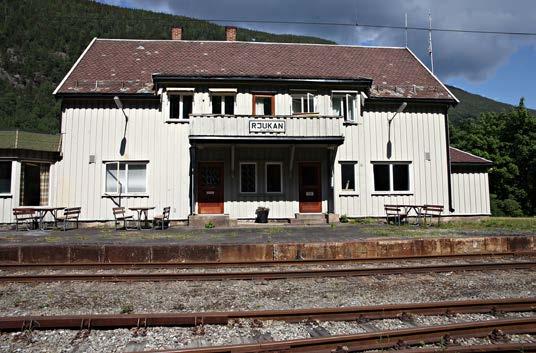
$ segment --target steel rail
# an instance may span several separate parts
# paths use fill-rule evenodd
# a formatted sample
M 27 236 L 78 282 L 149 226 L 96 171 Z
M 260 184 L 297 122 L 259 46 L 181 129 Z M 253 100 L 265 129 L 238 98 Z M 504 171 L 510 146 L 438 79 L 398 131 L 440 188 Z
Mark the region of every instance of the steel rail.
M 0 263 L 0 270 L 10 270 L 33 269 L 43 268 L 48 269 L 85 269 L 96 268 L 100 269 L 113 268 L 206 268 L 233 267 L 242 267 L 255 266 L 259 267 L 313 265 L 356 263 L 384 262 L 395 261 L 428 260 L 480 259 L 485 258 L 524 257 L 536 257 L 536 252 L 532 251 L 525 252 L 482 253 L 460 254 L 428 255 L 384 257 L 375 257 L 332 259 L 308 259 L 286 260 L 263 260 L 259 261 L 199 262 L 115 262 L 107 263 L 101 262 L 47 263 Z
M 512 298 L 506 299 L 451 301 L 410 304 L 395 304 L 368 306 L 275 310 L 238 311 L 226 312 L 210 312 L 133 314 L 105 315 L 69 315 L 47 316 L 8 316 L 0 317 L 0 331 L 17 331 L 27 329 L 45 330 L 50 329 L 108 329 L 165 326 L 194 326 L 206 324 L 218 324 L 227 325 L 231 320 L 242 319 L 273 320 L 292 322 L 298 322 L 306 320 L 331 321 L 341 321 L 377 319 L 402 318 L 406 315 L 441 315 L 479 313 L 496 313 L 531 311 L 536 310 L 536 298 Z
M 143 353 L 239 353 L 281 352 L 290 353 L 304 352 L 313 353 L 358 352 L 376 349 L 385 349 L 394 347 L 415 345 L 440 342 L 446 338 L 486 337 L 499 330 L 505 334 L 536 334 L 536 318 L 520 318 L 522 319 L 492 320 L 444 325 L 394 330 L 389 330 L 349 335 L 342 335 L 314 338 L 298 339 L 282 341 L 253 343 L 234 345 L 147 351 Z
M 536 261 L 525 261 L 523 262 L 484 263 L 419 266 L 384 267 L 374 268 L 339 269 L 297 270 L 287 271 L 223 272 L 146 273 L 109 273 L 101 274 L 89 273 L 69 274 L 9 275 L 0 276 L 0 283 L 25 282 L 85 281 L 120 282 L 149 281 L 208 281 L 231 280 L 267 280 L 328 277 L 348 277 L 382 275 L 436 273 L 470 271 L 512 270 L 527 269 L 535 269 Z
M 463 346 L 459 345 L 439 347 L 422 348 L 404 349 L 396 350 L 396 353 L 468 353 L 479 353 L 486 352 L 505 353 L 536 352 L 536 343 L 507 343 L 503 344 L 495 344 L 477 345 Z

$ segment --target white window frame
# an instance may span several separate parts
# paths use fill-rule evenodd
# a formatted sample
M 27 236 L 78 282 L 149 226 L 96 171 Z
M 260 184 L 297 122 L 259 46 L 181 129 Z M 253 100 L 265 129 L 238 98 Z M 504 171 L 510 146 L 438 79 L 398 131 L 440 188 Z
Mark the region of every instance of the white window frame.
M 257 162 L 247 161 L 243 161 L 239 163 L 239 193 L 242 194 L 248 195 L 249 194 L 257 194 L 258 190 L 258 173 Z M 246 192 L 242 191 L 242 175 L 241 168 L 242 170 L 242 165 L 254 165 L 255 175 L 255 191 L 251 192 Z
M 332 91 L 331 102 L 331 109 L 332 115 L 335 115 L 334 104 L 334 97 L 344 97 L 346 101 L 346 106 L 347 108 L 343 115 L 345 122 L 350 123 L 357 123 L 358 116 L 360 113 L 359 105 L 358 101 L 360 96 L 357 91 Z M 349 110 L 352 105 L 354 114 L 353 115 L 353 120 L 349 120 L 348 118 L 350 115 Z M 353 104 L 351 105 L 349 103 L 349 97 L 353 97 Z M 343 111 L 344 106 L 342 106 L 340 110 Z
M 265 181 L 264 185 L 265 187 L 265 192 L 268 194 L 282 194 L 284 189 L 283 180 L 283 163 L 281 162 L 266 162 L 265 165 L 265 173 L 264 177 Z M 275 191 L 269 192 L 268 189 L 268 177 L 267 172 L 269 164 L 270 165 L 279 165 L 280 167 L 280 180 L 281 190 L 279 191 Z
M 414 188 L 412 161 L 388 161 L 390 162 L 382 161 L 375 161 L 371 162 L 372 166 L 371 170 L 372 190 L 372 195 L 410 195 L 414 193 L 413 186 Z M 393 165 L 408 165 L 408 170 L 409 186 L 408 190 L 394 190 Z M 374 174 L 374 165 L 389 165 L 389 190 L 385 191 L 377 191 L 376 188 Z
M 194 112 L 194 107 L 195 103 L 194 96 L 194 91 L 172 91 L 167 93 L 167 101 L 168 109 L 167 114 L 166 121 L 171 122 L 188 122 L 190 117 L 183 117 L 183 102 L 184 96 L 192 96 L 192 107 L 191 111 Z M 172 108 L 171 110 L 172 102 L 171 97 L 180 96 L 179 107 L 179 118 L 172 118 L 171 116 Z
M 359 175 L 357 173 L 358 169 L 356 167 L 358 163 L 357 161 L 339 161 L 340 171 L 340 186 L 341 193 L 346 194 L 357 194 L 358 192 L 358 180 L 357 176 Z M 344 189 L 343 185 L 342 172 L 342 166 L 345 165 L 350 165 L 353 167 L 354 181 L 354 189 Z
M 317 96 L 314 94 L 310 92 L 297 93 L 295 92 L 296 93 L 291 93 L 291 110 L 292 114 L 312 114 L 317 112 L 318 111 L 317 106 L 318 106 L 317 101 Z M 294 112 L 293 107 L 293 102 L 295 98 L 299 98 L 301 101 L 301 111 L 299 112 Z M 312 97 L 313 99 L 313 106 L 311 111 L 309 108 L 309 98 Z M 305 108 L 307 105 L 307 111 Z
M 149 161 L 128 160 L 130 161 L 115 161 L 103 161 L 104 166 L 103 171 L 103 194 L 113 196 L 149 196 L 148 184 L 149 186 L 149 167 L 148 169 Z M 124 186 L 125 192 L 121 193 L 118 192 L 119 188 L 119 181 L 116 182 L 116 192 L 108 192 L 106 189 L 107 167 L 110 164 L 116 164 L 117 166 L 116 173 L 119 174 L 119 164 L 125 164 L 125 184 Z M 145 192 L 129 192 L 128 189 L 128 176 L 129 178 L 128 169 L 129 165 L 145 165 Z
M 15 172 L 14 169 L 14 165 L 13 161 L 9 160 L 0 160 L 0 162 L 5 163 L 10 163 L 11 170 L 10 177 L 10 189 L 8 192 L 4 193 L 0 193 L 0 197 L 11 197 L 13 194 L 14 176 Z
M 214 91 L 216 92 L 211 92 L 210 97 L 210 110 L 211 114 L 215 113 L 212 113 L 213 107 L 213 96 L 217 96 L 221 97 L 221 112 L 223 112 L 218 115 L 227 115 L 225 112 L 225 97 L 228 96 L 232 96 L 234 97 L 233 108 L 233 115 L 237 114 L 236 113 L 237 105 L 236 93 L 232 92 L 224 91 Z

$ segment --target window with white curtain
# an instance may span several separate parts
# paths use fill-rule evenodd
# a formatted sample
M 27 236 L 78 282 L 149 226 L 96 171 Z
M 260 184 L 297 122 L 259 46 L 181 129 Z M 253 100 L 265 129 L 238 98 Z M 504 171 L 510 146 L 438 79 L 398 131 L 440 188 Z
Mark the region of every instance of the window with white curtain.
M 315 112 L 315 96 L 311 93 L 293 93 L 292 96 L 292 114 L 311 113 Z
M 0 164 L 0 194 L 11 194 L 11 186 L 12 166 L 12 162 L 10 161 L 1 161 Z
M 343 116 L 346 121 L 351 122 L 356 122 L 356 94 L 334 94 L 332 97 L 332 111 L 333 115 Z
M 105 188 L 105 192 L 115 194 L 132 194 L 147 193 L 147 163 L 139 162 L 106 162 Z
M 264 95 L 254 94 L 253 97 L 253 115 L 275 115 L 275 100 L 274 95 Z

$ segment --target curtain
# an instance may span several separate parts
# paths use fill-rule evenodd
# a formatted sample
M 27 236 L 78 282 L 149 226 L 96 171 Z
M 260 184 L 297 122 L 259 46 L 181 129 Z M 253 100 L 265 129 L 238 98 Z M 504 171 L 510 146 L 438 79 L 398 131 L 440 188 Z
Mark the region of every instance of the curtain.
M 47 206 L 49 202 L 49 173 L 50 165 L 48 164 L 40 164 L 40 200 L 39 202 L 40 206 Z
M 255 114 L 258 115 L 265 115 L 264 108 L 264 102 L 262 98 L 257 98 L 255 102 L 256 106 L 255 107 Z

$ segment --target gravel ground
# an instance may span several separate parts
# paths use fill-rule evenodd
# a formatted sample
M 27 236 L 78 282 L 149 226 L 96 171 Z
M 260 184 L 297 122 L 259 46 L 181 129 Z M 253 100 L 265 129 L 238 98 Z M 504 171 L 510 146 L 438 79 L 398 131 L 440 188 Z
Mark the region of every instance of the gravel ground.
M 338 269 L 351 269 L 368 268 L 391 267 L 429 266 L 440 265 L 456 265 L 480 263 L 494 263 L 527 262 L 536 261 L 536 257 L 526 256 L 507 256 L 488 258 L 488 257 L 468 259 L 417 259 L 361 263 L 357 262 L 355 263 L 349 262 L 343 263 L 321 264 L 284 265 L 272 266 L 262 266 L 254 267 L 250 266 L 221 268 L 219 267 L 195 268 L 137 268 L 109 269 L 90 269 L 76 268 L 70 269 L 66 268 L 50 269 L 0 269 L 0 275 L 23 275 L 30 274 L 35 275 L 58 274 L 82 274 L 86 273 L 97 274 L 120 273 L 194 273 L 237 272 L 246 272 L 259 271 L 266 272 L 284 270 L 288 271 L 307 270 Z
M 536 297 L 536 272 L 528 270 L 510 271 L 499 271 L 456 273 L 417 274 L 337 278 L 321 278 L 261 281 L 231 281 L 191 282 L 186 281 L 166 282 L 62 282 L 40 283 L 6 283 L 0 285 L 0 315 L 31 315 L 88 314 L 134 312 L 218 311 L 239 310 L 280 309 L 369 305 L 393 303 L 409 303 L 450 300 L 520 297 Z
M 415 325 L 399 320 L 375 320 L 365 323 L 353 321 L 347 322 L 304 322 L 291 324 L 277 321 L 238 320 L 227 325 L 209 325 L 192 328 L 170 328 L 158 327 L 140 330 L 131 330 L 123 329 L 103 331 L 76 331 L 70 330 L 40 331 L 17 333 L 8 333 L 0 334 L 0 351 L 5 352 L 122 352 L 148 350 L 249 343 L 263 341 L 284 340 L 332 335 L 350 334 L 382 330 L 392 330 L 413 327 Z M 482 320 L 484 316 L 466 314 L 448 317 L 447 322 L 468 322 Z M 500 337 L 501 342 L 536 342 L 536 336 L 524 335 Z M 452 341 L 451 344 L 487 344 L 494 342 L 490 339 L 466 338 Z M 415 317 L 423 326 L 443 324 L 445 317 Z M 496 317 L 486 316 L 485 319 L 496 319 Z

